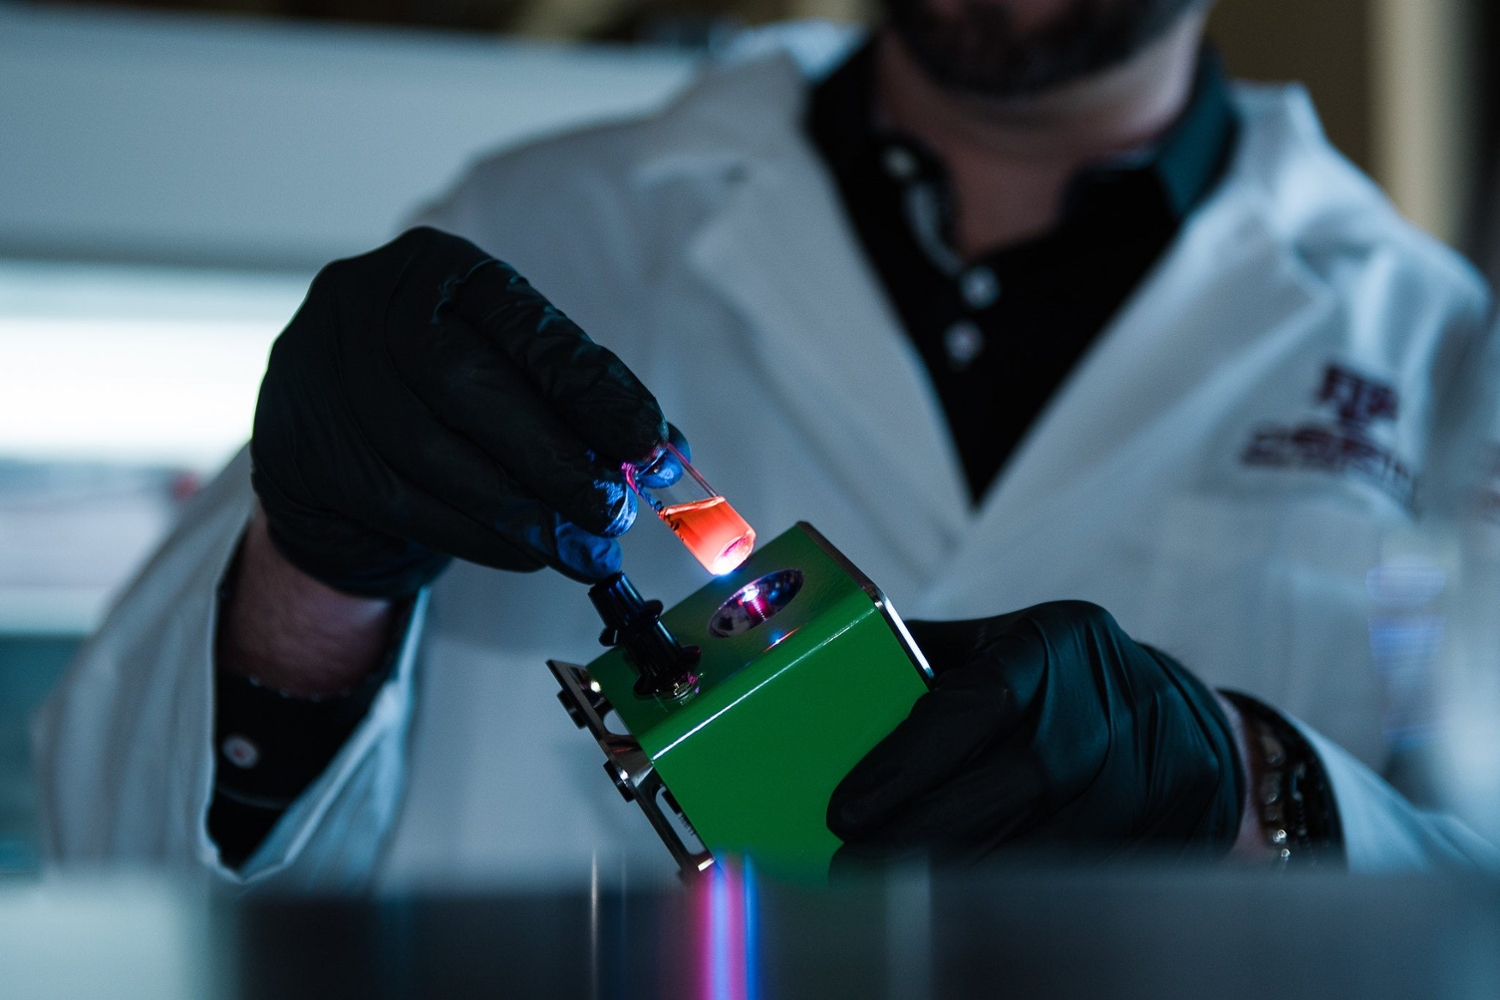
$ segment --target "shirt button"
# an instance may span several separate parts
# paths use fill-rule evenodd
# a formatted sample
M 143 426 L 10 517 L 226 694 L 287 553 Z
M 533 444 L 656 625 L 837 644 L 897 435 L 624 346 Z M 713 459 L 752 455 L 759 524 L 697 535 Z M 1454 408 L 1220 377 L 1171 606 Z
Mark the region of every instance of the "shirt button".
M 944 333 L 943 342 L 952 370 L 960 372 L 966 370 L 983 352 L 986 346 L 984 334 L 974 322 L 967 320 L 960 320 L 951 325 Z
M 888 174 L 898 180 L 909 180 L 917 174 L 918 164 L 916 158 L 911 151 L 900 146 L 893 145 L 886 148 L 883 154 L 883 164 Z
M 1000 284 L 993 271 L 986 267 L 981 266 L 970 269 L 962 277 L 960 283 L 961 295 L 972 308 L 979 309 L 987 308 L 1000 297 Z
M 221 749 L 225 757 L 233 764 L 242 769 L 251 769 L 259 762 L 260 752 L 256 745 L 244 736 L 237 734 L 232 734 L 224 739 L 221 745 Z

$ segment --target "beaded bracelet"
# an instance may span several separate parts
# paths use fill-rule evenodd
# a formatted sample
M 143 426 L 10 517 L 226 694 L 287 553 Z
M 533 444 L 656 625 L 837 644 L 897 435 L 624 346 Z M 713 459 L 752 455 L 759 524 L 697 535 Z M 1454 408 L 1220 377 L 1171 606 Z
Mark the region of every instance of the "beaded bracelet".
M 1248 695 L 1227 691 L 1222 694 L 1233 703 L 1243 717 L 1251 748 L 1250 777 L 1253 806 L 1257 809 L 1267 845 L 1272 849 L 1277 867 L 1326 869 L 1345 868 L 1344 845 L 1337 807 L 1328 778 L 1316 753 L 1307 740 L 1276 711 Z

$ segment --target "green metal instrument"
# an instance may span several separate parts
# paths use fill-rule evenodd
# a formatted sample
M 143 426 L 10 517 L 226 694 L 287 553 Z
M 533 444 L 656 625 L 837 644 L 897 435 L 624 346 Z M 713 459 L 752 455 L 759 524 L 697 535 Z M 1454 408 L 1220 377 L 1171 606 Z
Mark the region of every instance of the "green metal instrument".
M 900 722 L 927 687 L 932 673 L 899 618 L 877 587 L 808 524 L 800 523 L 761 548 L 742 565 L 663 613 L 656 602 L 644 602 L 620 576 L 613 595 L 637 611 L 612 621 L 596 589 L 591 593 L 610 625 L 604 640 L 620 644 L 585 667 L 553 661 L 548 663 L 562 687 L 559 698 L 580 727 L 589 729 L 607 756 L 605 768 L 627 800 L 637 802 L 685 872 L 704 869 L 721 853 L 749 856 L 765 871 L 795 879 L 823 879 L 839 841 L 826 827 L 826 806 L 836 785 L 862 757 Z

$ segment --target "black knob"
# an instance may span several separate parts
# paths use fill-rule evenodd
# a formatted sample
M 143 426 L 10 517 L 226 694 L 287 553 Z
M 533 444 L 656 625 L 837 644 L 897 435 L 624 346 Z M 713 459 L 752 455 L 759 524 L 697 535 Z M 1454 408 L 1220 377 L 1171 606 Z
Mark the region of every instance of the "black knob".
M 660 619 L 664 609 L 660 601 L 643 599 L 629 579 L 622 573 L 617 573 L 591 588 L 589 595 L 605 626 L 600 638 L 601 644 L 622 646 L 627 660 L 639 673 L 635 691 L 641 697 L 683 697 L 695 689 L 698 679 L 694 669 L 702 655 L 698 646 L 683 646 Z

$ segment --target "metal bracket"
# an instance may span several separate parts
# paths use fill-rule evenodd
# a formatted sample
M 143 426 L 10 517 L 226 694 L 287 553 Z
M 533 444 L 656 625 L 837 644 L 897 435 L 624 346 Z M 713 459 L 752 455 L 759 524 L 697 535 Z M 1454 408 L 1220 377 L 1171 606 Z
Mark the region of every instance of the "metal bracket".
M 659 805 L 659 798 L 678 816 L 690 832 L 692 827 L 635 738 L 630 735 L 612 732 L 605 727 L 604 718 L 611 710 L 610 704 L 584 667 L 566 662 L 550 660 L 546 663 L 560 685 L 558 699 L 579 729 L 588 729 L 605 755 L 604 769 L 625 800 L 637 802 L 685 876 L 704 871 L 715 863 L 712 853 L 700 845 L 696 849 L 688 845 Z

